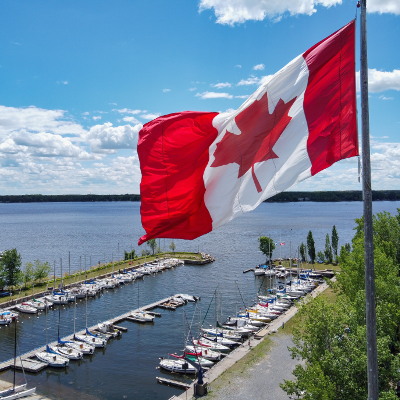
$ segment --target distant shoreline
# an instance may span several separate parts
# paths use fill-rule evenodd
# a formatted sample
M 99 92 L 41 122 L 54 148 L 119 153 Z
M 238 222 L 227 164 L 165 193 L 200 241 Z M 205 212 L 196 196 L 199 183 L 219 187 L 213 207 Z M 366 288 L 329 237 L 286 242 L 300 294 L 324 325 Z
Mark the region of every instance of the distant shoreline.
M 136 202 L 140 201 L 140 194 L 104 195 L 88 194 L 84 195 L 78 194 L 52 195 L 30 194 L 24 195 L 0 195 L 0 203 L 27 203 L 50 202 L 94 202 L 117 201 L 132 201 Z M 280 193 L 269 199 L 265 202 L 327 202 L 362 201 L 362 191 L 318 191 L 312 192 L 300 191 L 292 192 L 289 191 Z M 400 190 L 380 190 L 372 192 L 373 201 L 400 201 Z

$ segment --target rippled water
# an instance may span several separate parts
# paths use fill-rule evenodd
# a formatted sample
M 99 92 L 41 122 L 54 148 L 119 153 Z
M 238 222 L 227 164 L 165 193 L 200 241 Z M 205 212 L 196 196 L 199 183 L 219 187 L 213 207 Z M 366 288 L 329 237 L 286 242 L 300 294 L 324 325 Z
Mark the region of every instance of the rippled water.
M 203 266 L 182 266 L 103 293 L 97 298 L 79 302 L 75 311 L 73 306 L 63 307 L 59 316 L 58 309 L 50 310 L 46 318 L 44 313 L 37 317 L 22 316 L 18 325 L 18 352 L 28 351 L 56 339 L 59 324 L 61 336 L 73 333 L 74 312 L 76 312 L 76 329 L 84 328 L 87 318 L 89 326 L 116 316 L 142 305 L 147 304 L 177 293 L 187 293 L 202 297 L 197 304 L 190 303 L 173 311 L 159 310 L 163 315 L 150 326 L 125 322 L 120 324 L 129 329 L 120 339 L 110 341 L 105 350 L 97 350 L 93 356 L 80 362 L 71 362 L 67 370 L 61 371 L 49 368 L 38 374 L 28 376 L 28 384 L 37 386 L 39 392 L 58 399 L 166 399 L 181 392 L 177 389 L 158 385 L 154 377 L 164 374 L 156 369 L 160 357 L 182 350 L 190 325 L 194 333 L 201 322 L 213 323 L 217 312 L 226 317 L 254 299 L 263 281 L 251 273 L 243 274 L 243 271 L 264 261 L 264 256 L 258 250 L 257 238 L 261 235 L 271 236 L 277 243 L 285 242 L 285 246 L 277 246 L 273 257 L 295 256 L 297 247 L 305 241 L 309 229 L 313 232 L 317 250 L 324 250 L 326 236 L 336 224 L 340 245 L 350 241 L 353 235 L 354 219 L 362 216 L 362 203 L 305 203 L 267 203 L 211 233 L 193 241 L 175 240 L 176 250 L 203 251 L 211 254 L 217 259 L 214 263 Z M 139 203 L 124 202 L 100 203 L 58 203 L 0 204 L 0 236 L 2 249 L 18 248 L 24 263 L 35 260 L 49 261 L 59 275 L 63 265 L 63 271 L 79 269 L 102 262 L 120 259 L 124 251 L 134 248 L 140 253 L 136 240 L 143 234 L 139 216 Z M 13 326 L 0 328 L 0 361 L 12 357 L 14 330 Z M 376 202 L 373 208 L 374 213 L 385 210 L 394 213 L 400 206 L 400 202 Z M 167 250 L 171 241 L 161 239 L 158 245 Z M 0 375 L 0 379 L 11 379 L 11 372 Z M 212 298 L 218 292 L 218 301 Z

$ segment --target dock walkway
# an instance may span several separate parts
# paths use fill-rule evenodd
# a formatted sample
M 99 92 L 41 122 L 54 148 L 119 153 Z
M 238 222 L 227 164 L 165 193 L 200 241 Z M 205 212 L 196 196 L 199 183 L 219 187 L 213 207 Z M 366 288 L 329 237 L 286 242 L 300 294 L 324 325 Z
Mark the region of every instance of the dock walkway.
M 6 370 L 6 369 L 14 367 L 14 363 L 17 369 L 23 369 L 29 372 L 39 372 L 48 365 L 33 358 L 37 352 L 45 351 L 46 345 L 43 346 L 39 347 L 17 357 L 17 359 L 12 358 L 4 362 L 0 363 L 0 371 Z M 175 296 L 171 296 L 161 300 L 128 312 L 107 320 L 107 322 L 110 322 L 114 325 L 119 323 L 125 320 L 128 320 L 130 315 L 135 312 L 141 311 L 149 311 L 157 307 L 161 304 L 168 301 L 172 300 Z M 62 338 L 64 341 L 73 339 L 74 333 Z M 89 330 L 93 330 L 97 328 L 98 324 L 88 327 Z M 86 329 L 83 329 L 75 334 L 84 334 Z M 53 341 L 55 342 L 49 343 L 52 345 L 56 345 L 58 341 Z

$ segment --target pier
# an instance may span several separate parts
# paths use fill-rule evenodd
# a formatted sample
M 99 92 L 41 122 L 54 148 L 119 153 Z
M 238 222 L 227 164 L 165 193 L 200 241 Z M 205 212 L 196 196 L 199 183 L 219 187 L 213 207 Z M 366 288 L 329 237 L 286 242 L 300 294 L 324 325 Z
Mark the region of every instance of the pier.
M 0 363 L 0 372 L 10 368 L 23 369 L 30 372 L 38 372 L 47 367 L 47 364 L 39 361 L 35 358 L 35 353 L 46 350 L 46 345 L 40 347 L 19 356 L 14 361 L 14 358 L 8 360 L 4 362 Z M 149 312 L 159 317 L 162 315 L 151 311 L 164 303 L 168 303 L 174 299 L 176 295 L 175 296 L 171 296 L 150 304 L 128 312 L 107 320 L 110 323 L 114 325 L 114 327 L 122 332 L 127 331 L 128 328 L 120 327 L 116 324 L 126 320 L 133 320 L 129 318 L 132 313 L 142 311 Z M 74 335 L 75 334 L 71 334 L 62 338 L 63 341 L 72 340 Z M 86 328 L 90 331 L 97 330 L 98 324 Z M 75 333 L 78 334 L 84 334 L 87 329 L 85 329 Z M 54 341 L 49 345 L 56 345 L 58 341 Z

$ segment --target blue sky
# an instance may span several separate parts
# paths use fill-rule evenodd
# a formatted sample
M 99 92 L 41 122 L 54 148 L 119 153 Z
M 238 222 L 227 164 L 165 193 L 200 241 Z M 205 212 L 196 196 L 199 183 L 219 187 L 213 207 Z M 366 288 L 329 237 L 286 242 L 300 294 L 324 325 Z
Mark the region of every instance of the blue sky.
M 1 0 L 0 9 L 0 194 L 44 194 L 85 193 L 108 194 L 139 193 L 140 171 L 136 152 L 137 134 L 143 124 L 160 115 L 187 110 L 223 112 L 237 107 L 255 90 L 264 76 L 273 74 L 295 57 L 351 20 L 356 14 L 356 0 L 130 0 Z M 400 189 L 400 54 L 398 42 L 400 35 L 400 0 L 368 0 L 368 44 L 371 151 L 373 189 Z M 359 190 L 357 159 L 345 160 L 292 188 L 292 190 Z M 356 42 L 359 49 L 359 23 Z

